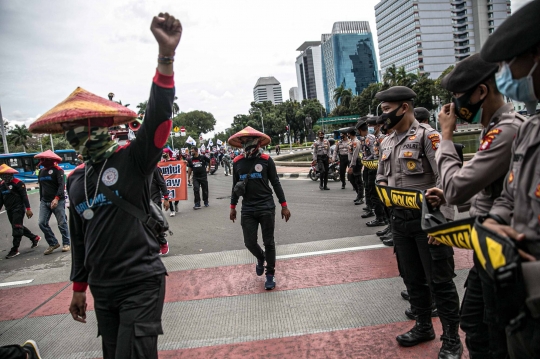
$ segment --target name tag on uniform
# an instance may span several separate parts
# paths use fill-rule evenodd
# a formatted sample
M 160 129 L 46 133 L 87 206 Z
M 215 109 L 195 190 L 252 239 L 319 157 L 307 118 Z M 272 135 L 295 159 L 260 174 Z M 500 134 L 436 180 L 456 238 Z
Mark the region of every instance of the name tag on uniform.
M 397 207 L 409 209 L 421 210 L 422 206 L 423 194 L 421 191 L 412 189 L 396 188 L 393 187 L 376 185 L 376 189 L 379 197 L 386 207 Z

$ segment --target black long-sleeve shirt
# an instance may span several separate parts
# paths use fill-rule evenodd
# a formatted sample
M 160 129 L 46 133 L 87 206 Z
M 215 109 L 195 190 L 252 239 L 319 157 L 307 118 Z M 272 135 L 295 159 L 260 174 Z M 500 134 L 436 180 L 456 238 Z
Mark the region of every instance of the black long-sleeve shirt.
M 30 209 L 30 206 L 24 182 L 14 177 L 13 180 L 9 182 L 1 181 L 0 184 L 0 210 L 4 205 L 7 211 L 14 211 L 19 210 Z
M 64 189 L 65 185 L 64 178 L 64 173 L 63 169 L 56 165 L 49 168 L 42 168 L 39 173 L 38 177 L 39 185 L 40 200 L 49 203 L 57 197 L 60 199 L 64 198 Z
M 151 199 L 150 184 L 157 163 L 161 156 L 162 149 L 169 135 L 172 124 L 170 119 L 175 91 L 173 77 L 156 73 L 151 89 L 145 115 L 145 119 L 137 134 L 137 138 L 127 145 L 119 148 L 107 160 L 90 166 L 87 170 L 87 186 L 84 185 L 85 169 L 83 165 L 73 171 L 68 178 L 68 191 L 71 201 L 69 221 L 72 244 L 72 262 L 71 279 L 74 283 L 73 291 L 85 291 L 87 284 L 98 286 L 114 286 L 132 283 L 150 277 L 167 273 L 159 255 L 159 244 L 149 229 L 137 218 L 125 212 L 110 201 L 98 190 L 97 198 L 93 202 L 96 186 L 97 176 L 90 177 L 92 173 L 99 173 L 105 165 L 100 180 L 120 197 L 148 213 Z M 89 221 L 83 217 L 83 212 L 88 208 L 85 196 L 86 190 L 94 215 Z
M 157 203 L 161 203 L 161 198 L 168 199 L 168 191 L 165 180 L 163 176 L 162 172 L 159 166 L 156 166 L 156 169 L 154 171 L 151 184 L 151 197 L 153 202 Z
M 286 201 L 284 193 L 280 183 L 275 164 L 268 154 L 261 154 L 260 156 L 248 159 L 243 156 L 245 155 L 236 156 L 233 162 L 233 189 L 237 182 L 245 179 L 252 167 L 253 169 L 248 180 L 245 193 L 242 202 L 242 211 L 254 211 L 275 208 L 273 193 L 269 185 L 271 183 L 281 205 L 286 206 Z M 238 202 L 238 197 L 232 190 L 231 201 L 231 208 L 235 208 Z

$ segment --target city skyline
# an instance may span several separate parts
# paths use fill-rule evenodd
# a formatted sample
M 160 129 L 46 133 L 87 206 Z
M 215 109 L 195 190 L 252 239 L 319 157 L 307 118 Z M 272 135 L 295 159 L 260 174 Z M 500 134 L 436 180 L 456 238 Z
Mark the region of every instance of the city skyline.
M 214 3 L 210 12 L 206 4 L 192 0 L 179 4 L 171 0 L 162 1 L 120 0 L 112 3 L 104 0 L 89 2 L 77 0 L 49 3 L 36 2 L 0 2 L 0 38 L 4 46 L 0 49 L 0 104 L 4 118 L 12 124 L 29 124 L 36 118 L 63 100 L 78 86 L 105 98 L 110 91 L 116 94 L 115 98 L 135 110 L 137 104 L 147 99 L 149 85 L 154 74 L 157 54 L 149 28 L 152 17 L 165 10 L 182 19 L 184 34 L 176 56 L 175 69 L 177 102 L 181 111 L 200 110 L 213 113 L 217 121 L 215 130 L 220 132 L 230 125 L 235 115 L 246 113 L 253 98 L 253 85 L 260 76 L 271 74 L 280 80 L 283 89 L 297 86 L 294 62 L 298 54 L 295 50 L 304 41 L 317 39 L 329 30 L 336 21 L 369 21 L 377 47 L 374 7 L 379 0 L 354 1 L 344 0 L 340 7 L 328 7 L 326 3 L 302 1 L 292 3 L 280 0 L 263 10 L 256 4 L 235 1 Z M 529 0 L 514 0 L 511 7 L 513 12 Z

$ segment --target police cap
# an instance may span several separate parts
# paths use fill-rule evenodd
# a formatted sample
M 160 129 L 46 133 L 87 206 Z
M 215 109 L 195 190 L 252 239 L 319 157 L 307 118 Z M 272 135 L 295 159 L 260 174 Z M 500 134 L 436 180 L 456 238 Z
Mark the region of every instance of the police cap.
M 368 117 L 366 116 L 362 117 L 361 117 L 355 126 L 356 129 L 359 130 L 363 130 L 363 131 L 367 130 L 368 124 L 367 126 L 367 121 Z
M 475 87 L 496 73 L 498 69 L 498 65 L 495 63 L 490 63 L 483 60 L 479 54 L 475 54 L 463 60 L 458 63 L 453 70 L 444 77 L 440 85 L 447 90 L 456 93 L 463 93 Z
M 356 131 L 355 127 L 349 127 L 348 129 L 347 127 L 347 132 L 348 134 L 352 134 L 356 135 Z
M 377 121 L 379 117 L 377 116 L 369 116 L 366 121 L 367 124 L 371 126 L 376 125 Z
M 341 128 L 338 130 L 340 134 L 341 133 L 346 134 L 349 128 L 347 127 L 345 128 Z
M 414 109 L 414 114 L 416 119 L 419 121 L 429 120 L 430 116 L 430 114 L 428 110 L 426 108 L 422 107 L 418 107 Z
M 532 48 L 536 45 L 540 43 L 540 31 L 538 31 L 538 24 L 540 21 L 540 0 L 534 0 L 525 5 L 512 15 L 506 19 L 486 41 L 481 50 L 481 56 L 485 61 L 492 62 L 498 62 L 510 60 Z
M 382 102 L 394 102 L 407 101 L 411 101 L 417 96 L 415 92 L 411 89 L 407 87 L 403 86 L 395 86 L 386 90 L 379 92 L 375 95 L 375 98 Z

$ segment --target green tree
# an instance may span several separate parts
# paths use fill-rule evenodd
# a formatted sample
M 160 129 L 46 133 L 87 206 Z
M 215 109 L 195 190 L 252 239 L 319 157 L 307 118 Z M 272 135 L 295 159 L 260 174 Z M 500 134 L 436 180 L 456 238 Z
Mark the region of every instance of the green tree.
M 146 110 L 147 104 L 148 101 L 145 101 L 140 103 L 135 107 L 138 108 L 138 115 L 143 116 L 144 116 Z
M 28 140 L 32 136 L 28 129 L 27 130 L 26 125 L 18 126 L 20 125 L 15 125 L 13 129 L 11 130 L 9 135 L 10 139 L 10 142 L 17 146 L 22 146 L 23 150 L 23 152 L 26 152 L 26 148 Z
M 336 107 L 340 105 L 341 105 L 348 109 L 353 96 L 352 91 L 351 89 L 345 89 L 343 84 L 338 87 L 334 89 L 333 99 L 336 105 Z
M 412 89 L 417 95 L 414 102 L 416 107 L 424 107 L 428 110 L 432 111 L 436 107 L 433 102 L 432 97 L 437 94 L 436 86 L 435 85 L 435 81 L 429 78 L 429 73 L 425 73 L 418 76 L 418 80 L 412 87 Z
M 440 98 L 441 104 L 446 104 L 451 102 L 452 97 L 452 93 L 441 86 L 442 79 L 449 73 L 454 69 L 454 65 L 452 65 L 445 69 L 435 82 L 434 85 L 435 85 L 436 95 Z

